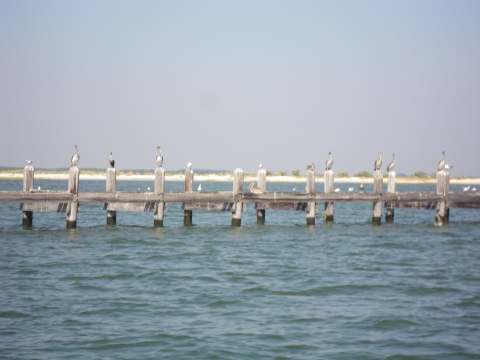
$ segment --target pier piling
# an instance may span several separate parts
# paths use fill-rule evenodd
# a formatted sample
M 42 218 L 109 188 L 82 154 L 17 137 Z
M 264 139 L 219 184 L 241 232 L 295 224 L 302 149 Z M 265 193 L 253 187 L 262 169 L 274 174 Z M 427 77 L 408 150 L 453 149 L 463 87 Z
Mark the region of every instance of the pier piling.
M 327 193 L 333 193 L 334 189 L 334 172 L 331 170 L 326 170 L 324 173 L 324 192 Z M 333 222 L 334 220 L 334 202 L 326 202 L 325 205 L 325 209 L 324 213 L 323 218 L 325 222 Z
M 266 190 L 266 173 L 265 169 L 261 168 L 260 168 L 257 174 L 257 187 L 263 191 L 265 192 Z M 257 224 L 265 224 L 265 215 L 266 217 L 265 209 L 258 209 L 256 210 L 257 220 Z
M 155 170 L 155 192 L 157 195 L 164 194 L 165 174 L 163 167 L 157 167 Z M 165 206 L 165 202 L 157 202 L 156 205 L 156 209 L 154 213 L 154 227 L 163 227 L 163 221 Z
M 184 188 L 185 193 L 192 193 L 193 191 L 194 172 L 192 168 L 188 166 L 185 173 L 185 177 Z M 189 226 L 193 224 L 193 211 L 191 210 L 184 210 L 184 225 L 185 225 Z
M 106 192 L 116 192 L 116 169 L 113 167 L 111 167 L 106 169 Z M 106 221 L 107 225 L 116 225 L 116 211 L 107 210 L 107 214 Z
M 66 222 L 66 229 L 75 229 L 77 226 L 77 220 L 78 202 L 71 202 L 68 207 L 67 211 Z M 79 190 L 79 170 L 77 166 L 72 166 L 69 171 L 68 192 L 73 194 L 77 194 Z
M 24 169 L 23 190 L 25 192 L 30 192 L 34 187 L 34 169 L 31 165 L 27 165 Z M 32 226 L 33 224 L 33 212 L 31 211 L 23 211 L 22 216 L 22 226 L 27 228 Z
M 381 206 L 382 208 L 382 203 L 381 201 L 377 201 L 373 203 L 372 220 L 372 224 L 375 225 L 381 225 L 381 219 L 382 213 Z M 376 194 L 381 194 L 383 191 L 383 178 L 382 174 L 380 170 L 375 170 L 374 179 L 374 184 L 373 193 Z
M 434 225 L 437 226 L 442 226 L 446 221 L 446 201 L 438 201 L 436 208 L 435 220 Z M 437 172 L 437 194 L 444 195 L 446 194 L 446 177 L 447 179 L 446 173 L 443 169 Z
M 385 222 L 388 223 L 393 223 L 394 221 L 394 205 L 392 202 L 388 202 L 384 204 L 386 209 L 385 218 Z M 396 173 L 392 170 L 388 172 L 388 181 L 387 192 L 390 193 L 395 193 L 396 175 Z
M 243 192 L 244 173 L 242 169 L 238 168 L 234 171 L 233 190 L 233 194 L 234 198 L 237 198 L 237 195 L 241 195 Z M 243 203 L 239 201 L 235 201 L 234 208 L 232 214 L 231 224 L 233 227 L 237 227 L 241 226 L 241 219 L 243 207 Z
M 307 182 L 306 191 L 309 194 L 314 194 L 315 192 L 315 175 L 314 170 L 309 169 L 307 172 L 306 178 Z M 307 212 L 306 219 L 306 224 L 309 225 L 315 225 L 315 213 L 316 203 L 314 202 L 309 202 L 309 208 Z

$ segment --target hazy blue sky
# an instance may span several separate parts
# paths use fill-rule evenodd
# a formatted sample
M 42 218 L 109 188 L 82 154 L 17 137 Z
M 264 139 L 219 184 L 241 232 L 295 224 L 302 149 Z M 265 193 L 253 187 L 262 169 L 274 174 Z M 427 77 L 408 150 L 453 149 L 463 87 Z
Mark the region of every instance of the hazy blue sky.
M 167 1 L 0 1 L 0 166 L 24 166 L 27 159 L 32 159 L 36 167 L 68 167 L 75 142 L 81 156 L 79 167 L 108 167 L 109 152 L 113 151 L 118 168 L 155 168 L 156 145 L 163 147 L 165 169 L 184 168 L 190 160 L 196 168 L 230 169 L 240 168 L 253 173 L 260 162 L 273 171 L 301 169 L 303 174 L 307 163 L 315 161 L 318 173 L 323 170 L 328 151 L 333 151 L 334 172 L 372 170 L 378 150 L 384 155 L 384 166 L 396 152 L 396 173 L 433 172 L 444 149 L 448 163 L 454 164 L 453 175 L 480 175 L 480 1 Z

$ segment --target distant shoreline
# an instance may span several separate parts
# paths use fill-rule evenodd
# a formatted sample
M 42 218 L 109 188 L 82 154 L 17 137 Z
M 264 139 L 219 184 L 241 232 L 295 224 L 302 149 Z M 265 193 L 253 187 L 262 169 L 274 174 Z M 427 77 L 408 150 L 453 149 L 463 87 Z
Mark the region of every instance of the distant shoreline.
M 194 180 L 197 182 L 233 182 L 233 175 L 199 174 L 195 174 Z M 273 182 L 306 183 L 306 176 L 267 176 L 267 182 Z M 410 178 L 397 177 L 396 184 L 436 184 L 436 178 Z M 117 176 L 117 181 L 154 181 L 154 175 L 128 175 L 122 174 Z M 335 177 L 335 183 L 364 183 L 366 184 L 373 183 L 373 178 L 345 177 Z M 47 174 L 35 174 L 35 180 L 68 180 L 68 174 Z M 480 178 L 465 178 L 459 179 L 453 178 L 449 181 L 453 184 L 480 184 Z M 16 174 L 4 172 L 0 174 L 0 180 L 23 180 L 23 174 Z M 106 181 L 106 176 L 101 174 L 97 175 L 85 174 L 80 173 L 80 180 L 89 180 Z M 165 181 L 184 181 L 184 175 L 178 174 L 165 176 Z M 245 182 L 250 182 L 256 180 L 256 176 L 245 175 Z M 323 182 L 323 174 L 316 176 L 316 182 Z M 388 178 L 384 178 L 384 183 L 388 182 Z

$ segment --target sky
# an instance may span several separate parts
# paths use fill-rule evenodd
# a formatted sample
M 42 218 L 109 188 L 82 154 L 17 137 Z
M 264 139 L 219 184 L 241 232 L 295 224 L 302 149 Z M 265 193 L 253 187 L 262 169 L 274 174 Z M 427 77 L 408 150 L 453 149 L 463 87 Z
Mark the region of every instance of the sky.
M 106 168 L 111 150 L 118 169 L 155 169 L 156 146 L 161 145 L 166 170 L 182 169 L 191 161 L 194 169 L 242 169 L 248 173 L 256 172 L 260 163 L 271 172 L 299 170 L 304 174 L 306 165 L 314 161 L 320 174 L 331 150 L 334 171 L 352 174 L 365 170 L 373 172 L 373 164 L 379 150 L 384 158 L 382 172 L 395 152 L 397 173 L 434 172 L 444 150 L 453 176 L 480 176 L 480 1 L 407 1 L 181 1 L 16 1 L 0 0 L 0 166 L 24 167 L 28 158 L 39 168 L 68 167 L 75 143 L 80 155 L 79 168 Z

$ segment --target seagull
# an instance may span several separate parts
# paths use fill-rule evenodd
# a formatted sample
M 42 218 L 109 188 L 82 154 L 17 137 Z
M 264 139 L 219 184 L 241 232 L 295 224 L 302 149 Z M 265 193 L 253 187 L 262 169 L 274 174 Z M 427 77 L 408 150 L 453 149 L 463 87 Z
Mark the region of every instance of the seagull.
M 470 186 L 466 186 L 468 187 L 463 187 L 463 191 L 466 192 L 470 189 Z
M 263 164 L 259 164 L 259 168 L 262 169 L 263 168 Z
M 80 158 L 80 157 L 77 150 L 77 146 L 75 143 L 74 148 L 74 154 L 72 155 L 71 162 L 72 166 L 76 166 L 77 165 Z
M 337 188 L 333 191 L 337 193 L 341 191 L 339 190 L 341 189 Z
M 158 153 L 156 157 L 156 162 L 158 167 L 162 167 L 163 163 L 163 157 L 162 153 L 160 149 L 160 146 L 157 146 L 157 151 Z
M 40 191 L 41 189 L 40 185 L 37 190 Z
M 310 170 L 314 171 L 315 167 L 314 162 L 310 163 L 312 164 L 307 165 L 307 166 L 306 170 Z
M 439 161 L 438 166 L 438 171 L 442 171 L 444 169 L 445 163 L 444 157 L 445 155 L 445 151 L 443 151 L 442 154 L 442 159 Z
M 451 170 L 449 169 L 453 168 L 453 166 L 448 164 L 445 164 L 444 168 L 447 170 Z
M 352 188 L 351 186 L 348 190 L 348 192 L 353 192 L 354 190 L 353 186 Z
M 387 172 L 388 172 L 392 171 L 395 165 L 395 155 L 393 152 L 392 156 L 392 160 L 387 166 Z
M 109 161 L 112 168 L 114 168 L 115 164 L 115 160 L 114 160 L 112 152 L 110 154 Z
M 138 188 L 137 192 L 140 192 L 140 188 Z
M 30 166 L 32 162 L 31 160 L 27 160 L 27 165 L 29 165 Z
M 254 188 L 253 185 L 255 184 L 256 180 L 254 180 L 254 182 L 253 180 L 249 186 L 249 188 L 250 192 L 251 192 L 255 194 L 259 194 L 263 193 L 263 190 L 257 187 L 258 188 Z
M 376 170 L 380 170 L 380 168 L 382 164 L 381 154 L 382 153 L 378 152 L 378 158 L 374 163 L 374 168 L 375 172 Z
M 150 191 L 151 190 L 150 187 L 147 187 L 147 191 Z
M 471 189 L 472 192 L 476 192 L 476 188 L 475 187 Z
M 201 184 L 199 185 L 197 190 L 200 192 L 202 191 L 202 189 Z
M 326 166 L 325 170 L 330 170 L 333 164 L 333 161 L 331 157 L 331 152 L 327 153 L 329 154 L 329 158 L 326 162 Z
M 364 190 L 364 185 L 362 184 L 359 185 L 359 190 L 362 191 Z
M 190 161 L 187 165 L 187 168 L 191 170 L 192 167 L 192 163 Z
M 293 188 L 293 192 L 297 191 L 295 190 L 297 189 Z

